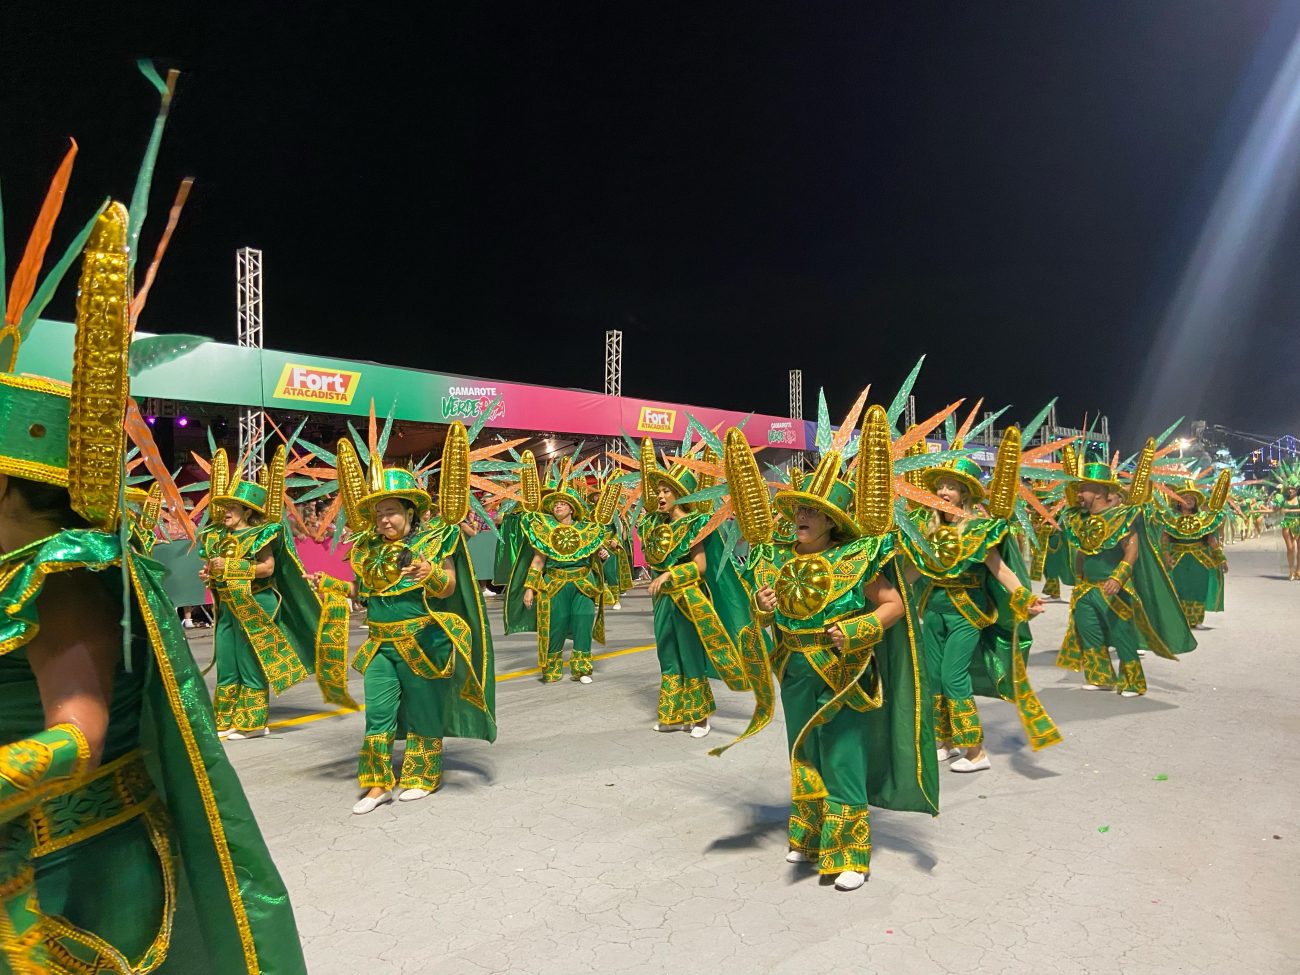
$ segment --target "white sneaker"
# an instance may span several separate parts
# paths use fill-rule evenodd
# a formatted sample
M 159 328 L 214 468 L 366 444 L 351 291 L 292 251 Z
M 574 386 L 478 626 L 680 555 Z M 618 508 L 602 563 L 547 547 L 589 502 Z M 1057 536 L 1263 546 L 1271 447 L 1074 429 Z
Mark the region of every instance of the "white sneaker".
M 226 737 L 229 740 L 241 740 L 264 737 L 269 735 L 269 728 L 263 726 L 262 728 L 250 731 L 243 732 L 234 730 L 230 730 Z
M 227 728 L 218 731 L 218 738 L 223 740 L 227 738 L 231 733 L 233 729 Z
M 432 794 L 432 790 L 428 790 L 420 788 L 409 788 L 402 791 L 398 797 L 398 801 L 407 802 L 422 799 Z
M 961 749 L 957 748 L 948 749 L 943 747 L 937 747 L 936 752 L 937 761 L 942 762 L 956 758 L 963 753 Z
M 791 849 L 787 853 L 785 859 L 787 863 L 795 864 L 804 863 L 810 863 L 814 862 L 813 858 L 798 850 Z
M 1149 651 L 1145 649 L 1139 648 L 1137 651 L 1138 655 L 1141 657 L 1147 656 Z
M 593 678 L 589 675 L 583 675 L 579 677 L 579 682 L 583 684 L 589 684 L 593 683 Z
M 674 732 L 683 730 L 684 725 L 680 724 L 671 724 L 656 722 L 651 726 L 653 731 L 662 732 Z
M 702 724 L 696 724 L 690 728 L 690 735 L 692 738 L 701 739 L 710 733 L 711 727 L 707 721 Z
M 840 873 L 837 878 L 834 885 L 837 890 L 846 891 L 851 891 L 860 888 L 865 882 L 867 878 L 865 874 L 860 872 L 850 870 Z
M 622 609 L 621 602 L 614 602 L 609 608 L 613 610 L 617 611 Z
M 986 754 L 978 760 L 973 762 L 969 759 L 964 757 L 953 762 L 950 767 L 951 771 L 959 773 L 967 773 L 991 769 L 991 762 Z
M 387 791 L 376 797 L 363 796 L 352 808 L 353 815 L 364 815 L 369 813 L 381 805 L 392 801 L 392 795 L 391 791 Z
M 496 593 L 492 590 L 490 588 L 484 587 L 482 591 L 482 595 L 486 598 L 496 597 Z
M 196 625 L 192 619 L 186 618 L 181 622 L 182 627 L 187 629 L 196 627 Z
M 1139 692 L 1131 690 L 1123 690 L 1119 692 L 1121 697 L 1128 698 L 1137 697 L 1141 696 Z
M 1080 688 L 1085 691 L 1100 691 L 1107 690 L 1105 686 L 1088 683 L 1083 684 Z

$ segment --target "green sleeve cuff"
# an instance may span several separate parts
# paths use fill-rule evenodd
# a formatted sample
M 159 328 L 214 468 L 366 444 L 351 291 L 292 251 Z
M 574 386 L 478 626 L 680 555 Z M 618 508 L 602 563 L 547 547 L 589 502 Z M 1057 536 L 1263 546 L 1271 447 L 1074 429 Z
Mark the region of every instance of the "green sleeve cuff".
M 450 574 L 440 565 L 432 565 L 431 571 L 424 581 L 424 585 L 427 591 L 436 598 L 444 598 L 450 595 L 454 590 L 455 586 Z
M 543 590 L 543 577 L 540 569 L 531 566 L 525 577 L 524 589 L 532 589 L 535 593 L 541 593 Z
M 1029 621 L 1029 609 L 1037 599 L 1033 592 L 1026 587 L 1020 586 L 1012 593 L 1010 599 L 1010 607 L 1016 621 L 1022 623 Z
M 700 578 L 699 566 L 692 560 L 685 563 L 673 566 L 668 573 L 669 578 L 668 582 L 663 588 L 667 590 L 681 589 L 698 582 Z
M 249 560 L 226 558 L 222 571 L 213 578 L 226 583 L 252 581 L 255 577 L 255 571 L 254 564 Z
M 869 613 L 842 621 L 837 624 L 845 636 L 844 654 L 857 653 L 873 648 L 883 639 L 884 630 L 875 613 Z
M 82 776 L 90 761 L 90 748 L 85 736 L 77 726 L 65 723 L 56 725 L 28 738 L 0 747 L 0 825 L 9 822 L 39 803 L 59 786 Z

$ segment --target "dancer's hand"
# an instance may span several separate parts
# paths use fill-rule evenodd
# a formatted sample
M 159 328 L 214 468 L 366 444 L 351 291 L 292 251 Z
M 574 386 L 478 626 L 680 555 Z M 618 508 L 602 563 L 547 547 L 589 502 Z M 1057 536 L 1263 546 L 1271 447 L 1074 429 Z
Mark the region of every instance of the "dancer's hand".
M 1046 606 L 1040 599 L 1035 599 L 1028 608 L 1028 614 L 1030 618 L 1037 616 L 1045 612 Z
M 403 577 L 411 579 L 418 582 L 423 582 L 430 574 L 432 570 L 431 562 L 421 559 L 413 562 L 402 570 Z
M 209 561 L 207 565 L 207 570 L 209 577 L 214 576 L 218 576 L 222 574 L 224 570 L 226 560 L 222 557 L 216 557 Z
M 602 562 L 607 561 L 611 555 L 608 550 L 604 548 L 599 550 L 599 557 Z
M 653 580 L 649 587 L 649 594 L 653 597 L 657 596 L 663 586 L 667 584 L 670 580 L 670 575 L 667 573 L 663 573 Z
M 762 611 L 767 612 L 772 612 L 776 606 L 776 595 L 773 588 L 769 586 L 764 586 L 756 592 L 755 597 L 757 604 Z
M 1101 589 L 1104 595 L 1108 597 L 1115 597 L 1121 590 L 1121 585 L 1117 580 L 1108 578 L 1102 585 Z
M 843 651 L 845 643 L 845 635 L 842 629 L 837 625 L 831 625 L 826 631 L 836 651 Z
M 524 592 L 523 601 L 525 608 L 530 609 L 533 607 L 535 595 L 534 591 L 530 589 L 526 589 Z

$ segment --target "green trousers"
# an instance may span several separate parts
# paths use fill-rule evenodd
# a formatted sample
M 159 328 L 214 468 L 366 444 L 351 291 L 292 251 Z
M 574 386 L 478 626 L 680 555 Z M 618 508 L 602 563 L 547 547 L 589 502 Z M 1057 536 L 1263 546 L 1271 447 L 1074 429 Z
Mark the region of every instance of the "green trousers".
M 961 747 L 972 747 L 982 743 L 983 737 L 979 716 L 974 700 L 970 668 L 980 641 L 980 631 L 954 608 L 942 592 L 937 591 L 931 595 L 923 619 L 923 640 L 924 656 L 933 694 L 935 733 L 937 741 L 950 742 Z
M 569 664 L 572 679 L 576 680 L 593 672 L 592 657 L 593 629 L 596 615 L 595 604 L 591 598 L 582 594 L 574 584 L 568 583 L 561 590 L 549 597 L 549 638 L 546 663 L 543 669 L 543 680 L 550 682 L 559 680 L 563 672 L 563 651 L 566 640 L 571 641 L 573 649 Z
M 451 678 L 432 680 L 416 675 L 391 644 L 383 644 L 367 666 L 364 675 L 366 729 L 359 761 L 358 780 L 361 787 L 391 789 L 395 783 L 404 789 L 417 788 L 433 791 L 441 784 L 443 737 L 441 697 L 451 692 Z M 423 652 L 436 667 L 444 667 L 452 650 L 450 640 L 436 627 L 431 627 L 440 639 L 421 641 Z M 400 724 L 405 726 L 406 744 L 399 780 L 393 775 L 392 748 Z
M 213 702 L 218 731 L 230 729 L 245 731 L 260 729 L 267 724 L 269 707 L 267 684 L 260 660 L 230 607 L 222 604 L 218 609 L 214 635 L 214 652 L 216 659 L 216 685 Z M 275 590 L 268 588 L 254 594 L 253 598 L 272 619 L 278 620 L 280 600 Z
M 1094 589 L 1084 594 L 1074 605 L 1072 620 L 1081 650 L 1083 674 L 1088 683 L 1100 686 L 1117 686 L 1122 691 L 1146 692 L 1146 683 L 1138 651 L 1139 642 L 1137 629 L 1133 621 L 1123 619 L 1110 608 L 1100 590 Z M 1120 664 L 1120 672 L 1117 678 L 1109 652 L 1111 645 L 1115 648 Z
M 662 594 L 655 598 L 653 606 L 653 625 L 661 677 L 658 707 L 658 721 L 664 724 L 696 723 L 704 721 L 717 710 L 707 674 L 708 658 L 694 625 L 683 615 L 669 595 Z
M 792 801 L 788 832 L 790 848 L 816 859 L 821 874 L 836 874 L 848 870 L 868 873 L 870 860 L 870 836 L 866 786 L 868 725 L 866 714 L 844 706 L 831 721 L 810 731 L 802 748 L 821 776 L 828 794 L 824 799 Z M 801 653 L 791 653 L 781 681 L 781 698 L 786 720 L 788 741 L 791 751 L 802 728 L 835 694 Z

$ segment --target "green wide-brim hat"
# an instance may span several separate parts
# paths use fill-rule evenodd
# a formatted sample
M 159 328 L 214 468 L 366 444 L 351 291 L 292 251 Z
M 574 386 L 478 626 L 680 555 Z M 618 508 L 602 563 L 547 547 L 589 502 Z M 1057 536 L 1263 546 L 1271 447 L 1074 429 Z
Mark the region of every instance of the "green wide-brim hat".
M 986 495 L 982 480 L 982 470 L 974 461 L 960 456 L 949 465 L 927 469 L 924 476 L 926 486 L 933 492 L 939 479 L 948 479 L 956 481 L 966 487 L 972 502 L 982 501 Z
M 1181 496 L 1190 495 L 1196 498 L 1198 506 L 1204 506 L 1207 502 L 1207 495 L 1192 482 L 1188 481 L 1184 485 L 1175 488 L 1175 493 Z
M 67 488 L 68 484 L 68 454 L 70 387 L 54 381 L 36 377 L 0 374 L 0 473 L 11 476 Z
M 231 504 L 241 505 L 265 517 L 268 497 L 267 489 L 254 482 L 239 480 L 227 494 L 212 497 L 212 504 L 221 507 Z
M 801 490 L 780 490 L 775 494 L 774 502 L 778 510 L 792 525 L 796 524 L 798 507 L 808 507 L 821 512 L 830 518 L 843 535 L 850 538 L 858 538 L 862 533 L 849 512 L 853 508 L 854 496 L 853 487 L 838 478 L 833 482 L 827 497 Z
M 366 495 L 357 502 L 357 510 L 367 519 L 374 519 L 374 508 L 379 502 L 390 499 L 409 502 L 416 507 L 418 513 L 422 514 L 430 509 L 432 503 L 430 495 L 424 490 L 413 472 L 404 468 L 394 467 L 383 470 L 383 488 Z
M 695 492 L 698 482 L 694 473 L 686 470 L 682 470 L 676 474 L 658 468 L 651 477 L 651 491 L 657 490 L 659 483 L 667 484 L 678 498 L 685 497 Z
M 1122 493 L 1126 490 L 1124 485 L 1117 480 L 1109 464 L 1093 462 L 1085 464 L 1077 480 L 1067 483 L 1067 489 L 1071 504 L 1076 503 L 1078 487 L 1088 484 L 1107 488 Z
M 578 496 L 577 492 L 570 489 L 552 489 L 541 499 L 541 510 L 548 514 L 553 516 L 553 505 L 561 500 L 571 505 L 574 521 L 589 519 L 589 512 L 587 504 Z

